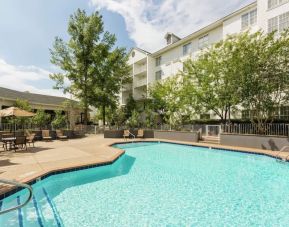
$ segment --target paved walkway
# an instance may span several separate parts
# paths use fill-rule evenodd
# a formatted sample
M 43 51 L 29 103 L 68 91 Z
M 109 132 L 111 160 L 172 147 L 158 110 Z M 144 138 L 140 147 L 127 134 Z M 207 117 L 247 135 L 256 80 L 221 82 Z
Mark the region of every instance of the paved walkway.
M 0 178 L 9 179 L 13 179 L 22 182 L 28 182 L 38 177 L 55 170 L 61 170 L 76 167 L 111 162 L 121 155 L 123 151 L 109 146 L 116 142 L 123 142 L 123 139 L 104 139 L 102 135 L 92 135 L 85 138 L 65 141 L 41 142 L 35 142 L 35 148 L 30 147 L 27 151 L 16 151 L 18 152 L 10 151 L 0 151 Z M 206 146 L 230 149 L 233 150 L 240 150 L 248 152 L 264 154 L 275 156 L 279 152 L 274 151 L 225 146 L 200 143 L 189 143 L 181 142 L 179 143 L 190 144 L 200 146 Z M 9 189 L 6 185 L 0 184 L 0 195 Z M 282 152 L 280 157 L 285 158 L 289 156 L 289 152 Z M 157 139 L 146 139 L 147 141 L 155 140 Z

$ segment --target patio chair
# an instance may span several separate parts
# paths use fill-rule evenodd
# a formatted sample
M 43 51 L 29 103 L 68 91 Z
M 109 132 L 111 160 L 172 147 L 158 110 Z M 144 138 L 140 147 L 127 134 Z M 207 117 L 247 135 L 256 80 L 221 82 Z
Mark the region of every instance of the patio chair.
M 14 150 L 21 148 L 23 151 L 24 147 L 26 151 L 27 149 L 26 136 L 20 136 L 16 137 L 16 138 L 13 145 L 14 146 Z
M 64 135 L 62 130 L 56 130 L 56 137 L 61 140 L 67 140 L 68 138 L 68 137 Z
M 130 131 L 128 130 L 124 130 L 123 137 L 126 141 L 126 138 L 129 138 L 130 134 Z
M 10 138 L 14 137 L 14 134 L 12 133 L 5 133 L 1 135 L 1 140 L 1 141 L 3 145 L 2 145 L 4 149 L 4 151 L 7 151 L 8 149 L 8 144 L 11 149 L 12 142 L 10 141 L 3 142 L 2 138 L 3 139 L 8 138 Z
M 42 139 L 46 141 L 52 141 L 52 137 L 50 135 L 50 131 L 48 130 L 42 130 Z
M 140 138 L 144 138 L 144 130 L 143 129 L 139 129 L 137 133 L 137 136 L 135 137 Z
M 29 148 L 32 143 L 34 148 L 35 137 L 37 135 L 35 133 L 31 133 L 28 135 L 26 135 L 26 142 L 29 144 Z

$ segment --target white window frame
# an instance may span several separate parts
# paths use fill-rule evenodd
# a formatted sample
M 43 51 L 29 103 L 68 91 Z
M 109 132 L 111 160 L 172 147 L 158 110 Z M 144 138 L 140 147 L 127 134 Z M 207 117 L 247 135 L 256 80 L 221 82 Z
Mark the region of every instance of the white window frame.
M 201 49 L 202 49 L 208 46 L 209 44 L 209 34 L 207 34 L 203 36 L 198 39 L 198 48 Z
M 246 13 L 241 16 L 241 29 L 243 30 L 249 28 L 251 26 L 252 26 L 256 25 L 257 21 L 257 9 L 253 9 L 255 10 L 252 10 Z
M 281 14 L 280 15 L 269 19 L 267 27 L 268 33 L 274 32 L 275 31 L 280 33 L 281 32 L 285 29 L 288 29 L 289 27 L 289 10 L 288 12 Z
M 155 80 L 157 81 L 162 79 L 163 72 L 161 71 L 163 70 L 158 70 L 160 71 L 156 71 L 155 74 Z
M 155 64 L 156 66 L 160 66 L 161 64 L 162 57 L 160 56 L 156 58 L 156 63 Z
M 183 46 L 183 56 L 190 54 L 192 50 L 192 43 L 190 42 L 184 45 Z
M 268 10 L 270 10 L 282 5 L 289 2 L 289 0 L 268 0 L 267 2 L 267 6 Z

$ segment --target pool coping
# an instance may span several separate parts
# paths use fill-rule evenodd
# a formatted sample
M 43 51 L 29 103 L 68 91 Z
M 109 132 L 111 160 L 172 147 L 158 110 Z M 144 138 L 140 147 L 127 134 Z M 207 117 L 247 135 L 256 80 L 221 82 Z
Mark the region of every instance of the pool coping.
M 198 143 L 188 142 L 176 141 L 160 139 L 161 140 L 144 140 L 140 141 L 140 140 L 128 142 L 115 142 L 110 145 L 111 146 L 119 144 L 133 143 L 152 142 L 159 143 L 157 142 L 166 143 L 180 145 L 182 145 L 194 147 L 207 148 L 217 150 L 221 150 L 234 152 L 243 153 L 249 154 L 266 156 L 272 158 L 284 161 L 285 162 L 289 162 L 288 156 L 285 160 L 281 157 L 276 155 L 280 152 L 278 151 L 264 150 L 251 148 L 241 147 L 234 147 L 225 145 L 213 144 Z M 285 153 L 287 152 L 283 152 L 281 153 Z M 277 154 L 272 154 L 275 153 Z
M 33 176 L 33 177 L 26 180 L 21 181 L 21 183 L 27 184 L 31 186 L 36 183 L 49 177 L 55 175 L 82 170 L 98 167 L 103 166 L 110 165 L 117 161 L 120 157 L 124 155 L 125 151 L 121 149 L 117 148 L 120 152 L 121 153 L 116 153 L 116 154 L 111 160 L 107 161 L 102 161 L 93 163 L 85 164 L 70 166 L 71 167 L 58 168 L 51 170 L 42 172 L 36 176 Z M 19 187 L 9 185 L 1 190 L 0 193 L 0 200 L 4 200 L 3 199 L 12 195 L 24 189 Z
M 121 156 L 125 154 L 124 150 L 120 148 L 114 147 L 112 146 L 119 144 L 142 143 L 150 143 L 148 142 L 158 143 L 158 142 L 178 145 L 182 145 L 194 147 L 207 148 L 217 150 L 222 150 L 234 152 L 251 154 L 258 155 L 266 156 L 272 158 L 282 160 L 285 162 L 289 162 L 288 157 L 285 161 L 279 156 L 275 156 L 279 153 L 278 151 L 264 150 L 251 148 L 239 147 L 225 146 L 227 145 L 211 144 L 199 143 L 179 141 L 160 139 L 139 139 L 137 140 L 121 141 L 117 141 L 106 144 L 107 147 L 112 147 L 119 151 L 113 156 L 111 160 L 84 164 L 69 166 L 70 167 L 57 168 L 48 171 L 44 171 L 35 176 L 31 177 L 32 178 L 22 180 L 21 183 L 32 185 L 51 176 L 64 173 L 77 171 L 87 169 L 103 166 L 110 165 L 117 161 Z M 24 189 L 14 186 L 8 186 L 1 189 L 0 194 L 0 200 L 10 196 Z M 276 152 L 276 155 L 272 154 Z

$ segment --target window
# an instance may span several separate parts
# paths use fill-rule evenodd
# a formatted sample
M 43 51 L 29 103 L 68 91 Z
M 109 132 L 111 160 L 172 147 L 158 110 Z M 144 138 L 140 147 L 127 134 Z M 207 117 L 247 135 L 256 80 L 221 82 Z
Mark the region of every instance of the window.
M 241 21 L 241 28 L 244 29 L 249 28 L 247 27 L 252 26 L 256 24 L 257 20 L 257 9 L 256 9 L 254 10 L 253 10 L 243 15 L 242 14 Z
M 249 14 L 248 13 L 243 15 L 242 14 L 241 23 L 241 28 L 244 29 L 248 27 L 249 25 Z
M 268 20 L 268 33 L 275 32 L 273 31 L 278 31 L 278 17 L 275 17 Z
M 289 27 L 289 12 L 282 14 L 276 17 L 272 18 L 268 20 L 268 33 L 275 32 L 273 31 L 281 32 L 285 29 L 288 29 Z
M 131 54 L 132 58 L 133 57 L 135 56 L 135 52 L 133 51 Z
M 289 119 L 289 106 L 282 106 L 280 109 L 280 119 Z
M 279 0 L 268 0 L 268 9 L 270 9 L 278 5 L 279 3 L 278 4 Z
M 210 114 L 200 114 L 200 119 L 203 120 L 209 120 L 210 118 Z
M 162 71 L 160 70 L 161 71 L 157 71 L 155 74 L 155 79 L 157 80 L 161 80 L 162 78 Z
M 283 31 L 285 29 L 289 28 L 289 12 L 285 13 L 279 16 L 279 31 Z
M 250 111 L 248 110 L 242 110 L 241 115 L 242 113 L 242 119 L 250 119 Z
M 209 35 L 208 34 L 204 36 L 199 38 L 198 46 L 200 50 L 201 49 L 202 49 L 208 46 L 209 42 Z
M 191 45 L 192 47 L 191 43 L 187 43 L 189 44 L 185 44 L 183 47 L 183 56 L 190 54 L 191 50 Z
M 156 66 L 160 66 L 161 64 L 161 56 L 160 56 L 156 58 Z
M 268 0 L 268 9 L 271 9 L 280 5 L 288 2 L 289 0 Z

